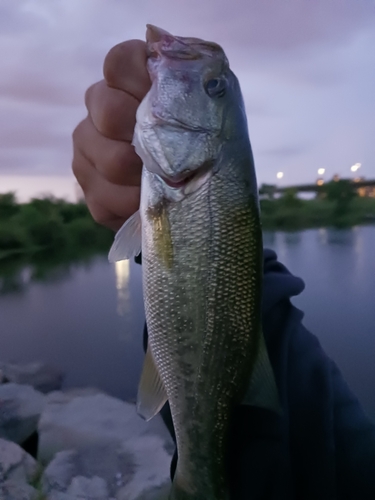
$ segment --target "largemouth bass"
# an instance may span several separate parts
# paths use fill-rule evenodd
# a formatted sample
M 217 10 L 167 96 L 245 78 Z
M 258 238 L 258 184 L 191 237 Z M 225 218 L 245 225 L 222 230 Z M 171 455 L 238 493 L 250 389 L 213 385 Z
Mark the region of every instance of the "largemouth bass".
M 140 210 L 129 219 L 118 233 L 110 253 L 110 260 L 121 260 L 142 252 L 144 298 L 149 344 L 138 393 L 138 412 L 149 420 L 169 401 L 177 442 L 178 460 L 170 498 L 174 500 L 225 500 L 230 497 L 226 467 L 229 432 L 234 407 L 242 403 L 277 409 L 277 393 L 261 330 L 262 235 L 259 214 L 257 186 L 244 106 L 239 84 L 221 47 L 217 44 L 194 38 L 177 37 L 155 27 L 147 26 L 148 70 L 153 84 L 138 109 L 133 143 L 144 164 L 142 180 Z

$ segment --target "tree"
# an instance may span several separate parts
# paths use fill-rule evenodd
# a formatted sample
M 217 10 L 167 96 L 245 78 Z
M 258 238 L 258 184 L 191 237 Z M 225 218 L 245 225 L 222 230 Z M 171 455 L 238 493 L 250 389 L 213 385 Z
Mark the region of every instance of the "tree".
M 0 219 L 8 219 L 14 215 L 19 211 L 19 207 L 16 200 L 15 193 L 13 192 L 8 192 L 10 193 L 0 194 Z
M 344 179 L 336 181 L 332 181 L 324 185 L 324 192 L 326 193 L 327 199 L 335 203 L 334 214 L 336 216 L 341 216 L 347 214 L 352 201 L 357 195 L 355 187 L 351 181 Z
M 302 200 L 298 198 L 297 194 L 297 190 L 292 188 L 290 188 L 285 190 L 281 198 L 280 199 L 281 204 L 285 207 L 294 209 L 299 208 L 302 206 Z

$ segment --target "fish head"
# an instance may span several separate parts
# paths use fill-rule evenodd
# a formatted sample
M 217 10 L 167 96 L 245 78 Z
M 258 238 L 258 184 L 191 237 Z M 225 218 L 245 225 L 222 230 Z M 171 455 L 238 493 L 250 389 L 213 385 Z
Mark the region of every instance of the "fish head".
M 171 189 L 186 194 L 195 191 L 211 177 L 220 166 L 220 158 L 223 153 L 223 147 L 231 141 L 238 141 L 243 134 L 248 138 L 245 112 L 238 80 L 230 69 L 228 61 L 223 50 L 218 44 L 200 39 L 174 36 L 161 29 L 148 25 L 146 37 L 148 53 L 147 67 L 152 83 L 151 88 L 139 107 L 133 143 L 147 170 L 155 174 Z

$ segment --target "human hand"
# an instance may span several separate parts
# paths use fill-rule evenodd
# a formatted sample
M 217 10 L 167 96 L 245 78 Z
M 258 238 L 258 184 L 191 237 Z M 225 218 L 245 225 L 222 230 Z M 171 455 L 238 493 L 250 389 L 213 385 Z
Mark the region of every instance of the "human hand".
M 96 221 L 114 230 L 118 230 L 121 226 L 139 207 L 142 161 L 136 154 L 134 148 L 131 144 L 135 123 L 136 109 L 151 86 L 146 66 L 146 43 L 139 40 L 129 40 L 113 47 L 106 56 L 104 64 L 104 79 L 91 86 L 86 92 L 85 99 L 88 115 L 76 128 L 73 133 L 73 159 L 72 166 L 73 172 L 83 190 L 89 210 Z

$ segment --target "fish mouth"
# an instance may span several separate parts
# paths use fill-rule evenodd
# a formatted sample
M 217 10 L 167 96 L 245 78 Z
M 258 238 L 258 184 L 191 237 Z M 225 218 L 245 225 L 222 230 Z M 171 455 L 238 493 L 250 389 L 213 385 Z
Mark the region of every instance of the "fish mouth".
M 167 176 L 164 174 L 158 174 L 162 181 L 169 187 L 173 189 L 184 190 L 195 184 L 201 185 L 200 181 L 204 181 L 204 179 L 208 178 L 208 174 L 213 171 L 214 160 L 208 160 L 199 167 L 194 170 L 195 171 L 190 170 L 174 176 Z
M 164 182 L 166 184 L 170 187 L 174 189 L 179 189 L 184 187 L 192 180 L 196 177 L 197 173 L 197 171 L 193 172 L 189 172 L 184 175 L 181 175 L 172 177 L 168 177 L 164 175 L 160 175 L 161 178 Z

